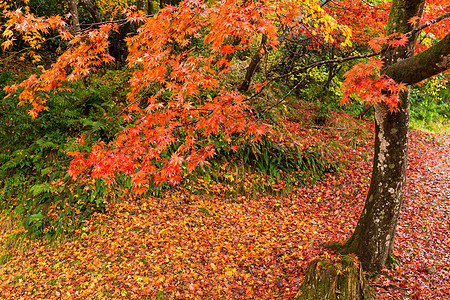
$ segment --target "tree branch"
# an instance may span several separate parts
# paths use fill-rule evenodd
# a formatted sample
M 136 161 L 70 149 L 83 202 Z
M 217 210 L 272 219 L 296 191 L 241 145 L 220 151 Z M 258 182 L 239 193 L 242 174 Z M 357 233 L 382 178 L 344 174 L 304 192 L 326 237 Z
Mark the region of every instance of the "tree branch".
M 407 33 L 405 34 L 408 36 L 414 35 L 416 33 L 426 28 L 443 20 L 450 17 L 450 12 L 429 21 L 418 27 Z
M 261 44 L 259 48 L 252 58 L 250 63 L 247 69 L 243 82 L 238 86 L 237 90 L 241 92 L 244 92 L 248 90 L 250 86 L 253 76 L 255 73 L 258 65 L 265 51 L 265 45 L 267 41 L 267 36 L 263 35 L 261 42 Z
M 86 8 L 92 17 L 95 23 L 99 23 L 102 22 L 100 14 L 94 4 L 89 0 L 81 0 L 79 1 L 82 6 Z
M 450 32 L 447 36 L 430 48 L 409 58 L 393 64 L 383 71 L 384 73 L 399 83 L 401 82 L 410 85 L 412 85 L 449 69 L 450 69 Z

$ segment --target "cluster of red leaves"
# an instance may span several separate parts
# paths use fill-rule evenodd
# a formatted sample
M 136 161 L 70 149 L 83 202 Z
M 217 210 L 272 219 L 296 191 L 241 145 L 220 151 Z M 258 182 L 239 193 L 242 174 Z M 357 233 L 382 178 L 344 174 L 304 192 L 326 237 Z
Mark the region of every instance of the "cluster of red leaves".
M 59 57 L 50 69 L 44 70 L 42 67 L 42 74 L 38 76 L 34 75 L 20 83 L 5 87 L 6 92 L 11 93 L 19 92 L 19 106 L 30 103 L 31 107 L 28 112 L 31 117 L 36 117 L 41 110 L 47 110 L 45 103 L 51 92 L 69 89 L 64 83 L 66 81 L 70 82 L 75 81 L 88 75 L 101 65 L 114 61 L 113 57 L 109 55 L 108 50 L 109 43 L 108 38 L 110 31 L 118 29 L 117 24 L 113 23 L 102 25 L 97 29 L 83 35 L 72 36 L 69 32 L 58 27 L 66 24 L 56 17 L 56 21 L 51 21 L 54 19 L 48 19 L 39 23 L 30 23 L 33 24 L 38 24 L 42 23 L 51 28 L 58 28 L 62 38 L 70 39 L 71 47 Z M 19 31 L 24 29 L 25 33 L 31 31 L 44 30 L 32 27 L 26 30 L 21 27 Z
M 89 177 L 113 183 L 118 173 L 124 173 L 131 178 L 134 193 L 142 193 L 148 189 L 151 183 L 169 182 L 178 183 L 184 168 L 189 172 L 206 163 L 216 153 L 209 138 L 220 132 L 227 143 L 236 135 L 247 137 L 258 136 L 265 131 L 264 126 L 257 125 L 244 113 L 251 110 L 244 96 L 228 84 L 224 76 L 231 69 L 228 54 L 258 45 L 262 34 L 266 37 L 270 49 L 276 49 L 278 41 L 277 30 L 283 26 L 290 26 L 302 34 L 307 33 L 326 43 L 336 42 L 335 36 L 340 36 L 341 45 L 347 46 L 351 45 L 349 30 L 333 18 L 333 13 L 345 23 L 355 27 L 357 34 L 354 41 L 365 41 L 369 35 L 375 35 L 365 26 L 369 23 L 374 32 L 382 31 L 381 20 L 386 17 L 386 3 L 374 8 L 361 0 L 355 3 L 337 2 L 327 7 L 329 14 L 314 0 L 271 2 L 241 2 L 233 0 L 225 0 L 209 5 L 199 0 L 183 1 L 177 8 L 169 6 L 147 20 L 142 13 L 125 11 L 130 22 L 143 22 L 137 34 L 127 39 L 129 53 L 128 66 L 133 71 L 130 81 L 131 90 L 128 96 L 128 105 L 122 120 L 129 122 L 112 143 L 97 142 L 90 153 L 72 152 L 73 160 L 69 169 L 69 174 L 78 179 Z M 7 22 L 4 26 L 5 48 L 13 42 L 15 33 L 32 37 L 30 43 L 51 29 L 59 31 L 61 37 L 69 41 L 70 46 L 48 70 L 42 70 L 41 76 L 33 75 L 21 83 L 5 88 L 10 93 L 19 92 L 19 105 L 31 103 L 29 114 L 34 117 L 45 108 L 46 99 L 53 92 L 66 88 L 65 82 L 75 81 L 89 74 L 114 59 L 108 54 L 108 37 L 111 31 L 117 30 L 117 25 L 110 23 L 74 36 L 65 29 L 66 25 L 60 17 L 46 18 L 36 18 L 30 14 L 18 10 L 6 13 Z M 344 84 L 344 102 L 348 101 L 351 94 L 355 94 L 363 101 L 369 102 L 384 101 L 394 111 L 399 100 L 397 95 L 404 87 L 383 76 L 377 76 L 382 64 L 379 60 L 371 60 L 357 65 L 348 72 Z M 364 26 L 347 18 L 362 11 L 378 22 L 365 22 Z M 437 1 L 429 1 L 428 16 L 447 10 L 436 4 Z M 389 42 L 390 46 L 401 47 L 405 42 L 405 36 L 399 36 Z M 176 142 L 179 146 L 170 158 L 161 157 L 164 152 Z M 386 38 L 380 38 L 370 44 L 374 48 L 386 42 Z M 152 95 L 142 99 L 143 95 Z
M 259 44 L 261 35 L 265 35 L 271 48 L 275 49 L 278 42 L 276 22 L 269 16 L 278 15 L 282 22 L 294 26 L 307 13 L 310 21 L 318 27 L 316 34 L 330 39 L 332 31 L 340 28 L 335 21 L 322 10 L 315 1 L 292 2 L 270 3 L 247 2 L 242 5 L 233 0 L 216 2 L 212 7 L 200 1 L 187 1 L 177 8 L 171 7 L 162 10 L 139 28 L 138 33 L 127 40 L 129 52 L 128 64 L 134 71 L 130 80 L 131 92 L 127 95 L 130 102 L 124 119 L 134 120 L 131 126 L 119 133 L 112 144 L 97 143 L 87 158 L 85 153 L 73 152 L 73 160 L 68 172 L 75 178 L 87 173 L 93 178 L 101 178 L 112 183 L 117 173 L 122 172 L 131 177 L 133 192 L 140 193 L 148 190 L 150 181 L 155 183 L 168 182 L 174 184 L 179 182 L 184 169 L 190 172 L 206 163 L 216 153 L 209 139 L 220 132 L 226 142 L 230 142 L 233 135 L 239 135 L 244 138 L 258 136 L 265 132 L 265 127 L 248 118 L 245 112 L 251 110 L 245 96 L 227 83 L 223 75 L 231 70 L 228 54 Z M 162 153 L 175 143 L 181 144 L 170 158 L 163 158 Z M 150 89 L 157 89 L 156 93 L 143 101 L 135 101 Z M 193 38 L 203 43 L 201 52 L 191 45 Z M 240 41 L 235 46 L 233 40 Z
M 364 1 L 348 2 L 343 0 L 342 3 L 334 3 L 329 7 L 330 12 L 336 14 L 336 18 L 345 24 L 349 24 L 353 31 L 353 40 L 357 42 L 362 42 L 368 45 L 374 52 L 378 52 L 387 47 L 394 48 L 404 47 L 408 41 L 408 35 L 395 33 L 389 36 L 384 36 L 384 29 L 388 16 L 388 2 L 376 6 L 370 6 Z M 345 79 L 342 86 L 344 94 L 341 102 L 346 103 L 350 101 L 350 96 L 356 96 L 359 101 L 363 101 L 367 103 L 384 102 L 389 106 L 390 111 L 396 111 L 399 100 L 398 93 L 405 89 L 405 85 L 401 83 L 397 83 L 385 75 L 380 72 L 383 66 L 381 59 L 370 59 L 359 63 L 345 74 Z M 448 34 L 448 19 L 433 25 L 428 21 L 450 11 L 450 5 L 443 6 L 441 1 L 432 0 L 427 2 L 422 20 L 431 25 L 423 30 L 422 35 L 416 48 L 416 53 L 420 52 L 431 46 L 437 40 L 439 40 Z M 417 16 L 408 21 L 415 27 L 423 23 Z M 355 14 L 361 14 L 356 17 Z
M 433 44 L 435 40 L 441 40 L 448 32 L 448 28 L 450 28 L 450 19 L 448 18 L 438 23 L 434 24 L 430 24 L 429 20 L 431 20 L 439 16 L 450 12 L 450 5 L 439 0 L 428 0 L 420 23 L 427 23 L 433 26 L 426 28 L 420 37 L 419 42 L 416 48 L 416 53 L 420 52 L 426 49 Z
M 340 1 L 332 1 L 324 8 L 341 24 L 345 24 L 351 28 L 352 32 L 352 39 L 355 44 L 369 44 L 374 51 L 379 51 L 381 46 L 389 40 L 384 37 L 385 28 L 389 15 L 389 11 L 390 1 L 381 1 L 377 3 L 370 4 L 366 1 L 354 1 L 342 0 Z M 416 53 L 423 51 L 431 45 L 436 40 L 442 39 L 448 32 L 450 18 L 433 25 L 429 21 L 450 11 L 450 5 L 444 3 L 440 0 L 427 0 L 422 18 L 415 17 L 410 20 L 412 24 L 417 26 L 426 23 L 432 25 L 424 30 L 421 34 L 416 49 Z M 390 45 L 395 46 L 402 45 L 406 37 L 402 36 L 390 41 Z M 382 43 L 379 42 L 382 38 Z
M 355 44 L 364 44 L 370 41 L 375 36 L 383 34 L 389 14 L 390 1 L 382 1 L 379 3 L 370 4 L 366 1 L 361 0 L 353 1 L 344 0 L 342 1 L 333 1 L 329 2 L 325 9 L 338 20 L 339 24 L 345 24 L 351 28 L 352 32 L 352 39 Z
M 160 199 L 152 198 L 123 202 L 108 209 L 108 214 L 96 216 L 85 224 L 80 240 L 65 243 L 58 248 L 37 245 L 23 258 L 16 257 L 0 269 L 2 279 L 0 296 L 10 299 L 28 298 L 63 299 L 153 299 L 158 295 L 163 295 L 168 299 L 201 299 L 205 298 L 246 299 L 293 299 L 307 263 L 317 255 L 324 254 L 318 245 L 330 239 L 342 239 L 355 224 L 355 219 L 363 201 L 363 192 L 367 187 L 367 174 L 360 180 L 352 177 L 362 175 L 357 171 L 347 177 L 328 176 L 319 186 L 312 186 L 285 197 L 278 197 L 261 195 L 255 199 L 240 198 L 230 199 L 204 197 L 179 191 L 173 191 Z M 343 189 L 348 178 L 354 178 L 354 183 Z
M 359 146 L 342 154 L 341 159 L 348 162 L 346 170 L 341 174 L 328 174 L 317 185 L 309 185 L 282 197 L 260 195 L 254 198 L 226 198 L 196 195 L 184 190 L 174 190 L 159 198 L 132 199 L 109 205 L 106 215 L 97 215 L 86 221 L 78 238 L 55 247 L 37 242 L 32 244 L 28 253 L 16 252 L 10 262 L 0 267 L 0 297 L 6 299 L 155 299 L 157 295 L 172 299 L 278 299 L 294 299 L 308 261 L 320 255 L 334 255 L 325 251 L 318 245 L 335 240 L 346 240 L 353 230 L 363 206 L 369 183 L 371 163 L 363 158 L 372 152 L 372 144 L 360 142 Z M 448 243 L 450 234 L 447 222 L 450 216 L 448 179 L 450 142 L 450 136 L 431 137 L 415 130 L 411 135 L 411 150 L 405 204 L 400 219 L 394 254 L 399 264 L 396 269 L 376 279 L 375 283 L 386 288 L 377 288 L 384 299 L 442 299 L 450 296 L 450 288 L 446 279 L 449 275 Z M 315 133 L 322 139 L 332 140 L 330 136 L 319 130 Z M 333 138 L 346 138 L 337 128 Z M 304 135 L 292 122 L 288 128 Z M 373 130 L 372 124 L 366 125 Z
M 327 42 L 333 41 L 333 35 L 339 32 L 344 44 L 350 44 L 349 32 L 346 27 L 340 25 L 313 0 L 270 2 L 243 2 L 232 0 L 224 0 L 209 4 L 202 0 L 183 1 L 178 7 L 167 6 L 149 19 L 141 13 L 125 11 L 129 22 L 141 22 L 136 34 L 126 39 L 129 52 L 127 60 L 131 75 L 128 102 L 123 119 L 127 123 L 112 143 L 97 142 L 90 153 L 71 152 L 73 159 L 68 173 L 79 180 L 86 174 L 95 179 L 100 178 L 111 184 L 119 172 L 131 177 L 134 192 L 141 193 L 149 189 L 149 183 L 178 182 L 184 167 L 189 172 L 207 162 L 215 153 L 209 138 L 220 132 L 228 143 L 233 135 L 252 137 L 264 133 L 264 127 L 247 117 L 245 112 L 251 110 L 243 95 L 227 82 L 224 76 L 231 68 L 230 53 L 259 45 L 262 34 L 266 37 L 269 48 L 276 49 L 280 24 L 308 29 L 311 33 Z M 31 32 L 46 33 L 47 28 L 59 29 L 62 37 L 70 41 L 71 47 L 48 69 L 6 89 L 10 93 L 19 93 L 20 105 L 30 103 L 32 107 L 28 112 L 32 117 L 45 108 L 46 99 L 53 92 L 65 88 L 65 82 L 78 80 L 113 60 L 108 53 L 108 37 L 111 31 L 117 30 L 117 25 L 109 23 L 74 36 L 63 30 L 64 22 L 57 23 L 53 18 L 36 20 L 32 15 L 17 11 L 7 14 L 8 24 L 7 47 L 13 40 L 13 33 L 25 36 Z M 180 145 L 169 159 L 161 156 L 167 148 L 176 143 Z M 25 22 L 31 26 L 18 26 Z
M 129 67 L 135 70 L 130 80 L 131 90 L 128 96 L 130 102 L 124 120 L 133 120 L 134 124 L 120 132 L 112 144 L 97 143 L 86 160 L 84 153 L 72 152 L 74 158 L 69 169 L 71 176 L 78 177 L 89 169 L 91 178 L 103 178 L 109 182 L 113 182 L 117 172 L 123 172 L 131 177 L 134 192 L 139 193 L 147 191 L 150 178 L 157 183 L 164 182 L 177 183 L 181 177 L 183 162 L 190 173 L 197 165 L 202 165 L 216 153 L 211 144 L 206 141 L 213 135 L 223 131 L 225 140 L 230 141 L 232 133 L 241 133 L 254 134 L 246 124 L 244 111 L 248 106 L 243 95 L 224 83 L 221 87 L 221 76 L 228 71 L 229 62 L 225 59 L 227 53 L 248 47 L 253 44 L 258 30 L 269 36 L 270 41 L 274 40 L 273 26 L 267 19 L 259 18 L 260 14 L 269 14 L 272 9 L 251 3 L 242 8 L 234 2 L 210 7 L 199 1 L 192 1 L 179 8 L 169 7 L 161 11 L 139 28 L 138 33 L 127 40 L 129 52 L 128 63 Z M 200 30 L 210 30 L 203 38 L 208 55 L 197 53 L 191 45 L 192 37 L 200 39 L 202 35 Z M 170 158 L 162 158 L 161 154 L 175 142 L 182 143 Z M 143 102 L 137 101 L 146 90 L 156 87 L 158 91 Z M 241 43 L 235 47 L 229 44 L 227 40 L 240 37 Z M 196 146 L 203 141 L 205 145 L 201 148 Z
M 376 70 L 381 70 L 383 63 L 381 59 L 370 59 L 365 62 L 361 62 L 356 65 L 345 74 L 345 79 L 342 86 L 344 93 L 342 100 L 343 103 L 347 103 L 351 101 L 350 96 L 356 96 L 361 101 L 371 104 L 379 102 L 384 102 L 388 105 L 391 112 L 396 110 L 400 100 L 398 96 L 400 92 L 405 90 L 406 85 L 397 83 L 393 80 L 385 75 L 378 75 Z
M 401 34 L 395 33 L 393 35 L 387 36 L 381 35 L 370 40 L 368 44 L 371 49 L 376 52 L 382 50 L 385 46 L 389 46 L 393 48 L 397 48 L 405 46 L 408 41 L 409 37 L 405 34 Z
M 31 15 L 28 11 L 24 12 L 20 9 L 10 11 L 8 6 L 3 1 L 0 4 L 0 8 L 2 8 L 2 12 L 7 21 L 2 26 L 2 36 L 4 40 L 1 45 L 4 50 L 10 47 L 16 39 L 14 35 L 16 31 L 25 33 L 24 40 L 30 46 L 33 48 L 37 48 L 37 44 L 41 39 L 40 33 L 48 34 L 50 30 L 58 29 L 63 36 L 67 32 L 63 28 L 67 26 L 63 19 L 59 16 L 49 18 L 37 17 Z

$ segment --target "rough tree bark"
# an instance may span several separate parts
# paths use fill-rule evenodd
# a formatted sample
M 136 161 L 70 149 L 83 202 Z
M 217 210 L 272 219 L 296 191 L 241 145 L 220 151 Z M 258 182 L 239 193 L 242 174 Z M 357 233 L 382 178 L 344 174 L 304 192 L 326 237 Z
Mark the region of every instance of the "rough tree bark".
M 77 0 L 69 0 L 68 2 L 69 6 L 69 10 L 71 14 L 72 27 L 71 29 L 72 33 L 78 33 L 81 31 L 80 27 L 78 9 L 77 4 Z
M 138 10 L 147 11 L 145 12 L 149 15 L 152 15 L 153 13 L 153 4 L 152 0 L 146 0 L 148 1 L 142 0 L 138 0 L 137 3 L 137 8 Z
M 168 5 L 176 6 L 182 1 L 180 0 L 160 0 L 160 9 L 161 9 Z
M 369 299 L 374 295 L 368 284 L 364 276 L 360 263 L 355 262 L 353 257 L 348 256 L 344 256 L 337 262 L 331 262 L 324 258 L 314 260 L 309 264 L 305 274 L 305 278 L 295 298 L 305 300 L 319 300 L 323 299 L 332 300 L 345 299 L 358 300 Z
M 365 104 L 361 112 L 359 113 L 358 118 L 358 119 L 362 119 L 370 110 L 373 106 L 372 104 Z
M 450 69 L 450 33 L 447 36 L 430 48 L 414 56 L 396 63 L 387 69 L 385 73 L 396 81 L 407 83 L 411 85 L 419 82 L 434 75 L 438 74 L 449 69 Z
M 148 1 L 142 0 L 138 0 L 137 3 L 137 8 L 138 10 L 147 11 L 145 12 L 149 15 L 151 15 L 154 13 L 153 4 L 152 0 L 146 0 Z
M 138 10 L 140 10 L 145 11 L 146 7 L 144 6 L 146 6 L 146 2 L 143 0 L 138 0 L 137 2 L 137 6 L 136 4 Z
M 148 15 L 152 15 L 154 13 L 154 9 L 152 0 L 148 0 L 147 3 L 147 13 Z

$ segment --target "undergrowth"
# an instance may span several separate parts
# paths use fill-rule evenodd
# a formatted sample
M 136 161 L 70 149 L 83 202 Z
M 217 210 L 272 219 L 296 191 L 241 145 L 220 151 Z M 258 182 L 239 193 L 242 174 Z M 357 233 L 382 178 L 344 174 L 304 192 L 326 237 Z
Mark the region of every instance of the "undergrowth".
M 77 231 L 83 221 L 94 212 L 100 212 L 114 199 L 122 196 L 132 187 L 128 177 L 118 174 L 117 186 L 106 186 L 102 181 L 74 182 L 66 173 L 71 157 L 67 154 L 74 149 L 88 152 L 92 144 L 99 139 L 109 142 L 123 126 L 117 117 L 126 103 L 127 70 L 116 70 L 92 75 L 88 83 L 73 83 L 71 91 L 52 95 L 48 101 L 49 111 L 41 113 L 35 120 L 27 116 L 27 106 L 17 107 L 17 98 L 13 95 L 2 100 L 0 107 L 0 207 L 3 212 L 15 216 L 16 221 L 23 227 L 27 236 L 52 238 Z M 237 150 L 233 151 L 223 147 L 223 138 L 218 134 L 213 142 L 216 146 L 216 156 L 203 168 L 184 175 L 182 184 L 193 193 L 220 194 L 232 198 L 242 195 L 253 197 L 263 194 L 285 194 L 302 185 L 318 181 L 326 172 L 340 172 L 345 164 L 345 154 L 348 148 L 357 148 L 370 141 L 371 135 L 361 122 L 350 116 L 339 112 L 346 109 L 355 116 L 362 105 L 357 104 L 344 108 L 337 104 L 335 92 L 328 95 L 329 99 L 313 100 L 311 95 L 320 87 L 320 78 L 325 78 L 327 69 L 311 75 L 318 77 L 310 91 L 307 86 L 295 96 L 291 95 L 278 104 L 279 94 L 285 94 L 290 90 L 286 84 L 275 84 L 252 101 L 254 117 L 268 124 L 270 129 L 260 142 L 250 143 L 241 140 L 236 142 Z M 442 130 L 448 128 L 449 110 L 449 92 L 443 77 L 428 81 L 420 87 L 414 88 L 412 95 L 412 126 L 423 127 L 429 130 Z M 0 73 L 0 86 L 5 86 L 18 79 L 18 75 L 5 70 Z M 165 184 L 149 188 L 149 194 L 158 195 L 170 186 Z M 175 145 L 160 155 L 169 158 L 175 149 Z M 81 134 L 87 144 L 73 143 Z M 370 159 L 367 155 L 361 154 L 364 160 Z M 301 93 L 307 100 L 298 99 Z M 8 260 L 6 253 L 0 260 Z M 6 95 L 0 92 L 2 98 Z
M 228 197 L 243 195 L 254 197 L 261 194 L 284 194 L 296 187 L 302 186 L 307 182 L 313 182 L 317 180 L 326 172 L 332 172 L 337 170 L 337 163 L 322 157 L 312 148 L 302 151 L 298 151 L 280 146 L 266 137 L 261 142 L 242 146 L 235 151 L 219 149 L 217 153 L 218 159 L 211 162 L 211 164 L 199 170 L 192 176 L 186 176 L 185 184 L 192 192 L 223 195 Z
M 12 95 L 3 99 L 0 103 L 0 191 L 0 208 L 4 213 L 14 215 L 25 230 L 27 235 L 33 237 L 44 236 L 50 238 L 76 230 L 84 219 L 94 211 L 102 211 L 106 197 L 111 197 L 111 190 L 100 181 L 80 184 L 71 180 L 66 170 L 70 162 L 69 151 L 73 149 L 72 142 L 82 134 L 87 142 L 84 146 L 84 150 L 88 150 L 91 144 L 100 138 L 107 141 L 112 138 L 121 126 L 117 118 L 112 118 L 118 113 L 126 92 L 122 86 L 127 79 L 118 72 L 108 72 L 102 76 L 91 76 L 91 83 L 87 86 L 82 83 L 71 84 L 72 91 L 52 95 L 46 104 L 49 109 L 33 119 L 27 115 L 28 105 L 17 106 L 17 97 Z M 0 76 L 0 87 L 10 84 L 20 76 L 4 70 Z M 6 95 L 2 91 L 1 98 Z
M 413 88 L 411 92 L 411 127 L 433 132 L 450 132 L 450 90 L 448 74 L 440 74 L 427 80 L 422 84 Z
M 95 211 L 102 211 L 112 198 L 123 196 L 123 192 L 131 188 L 129 179 L 121 174 L 117 179 L 118 186 L 107 186 L 101 181 L 75 182 L 68 176 L 66 171 L 70 160 L 68 153 L 76 147 L 84 147 L 79 151 L 88 151 L 93 142 L 100 138 L 105 141 L 111 140 L 121 127 L 120 122 L 115 118 L 124 104 L 126 91 L 122 87 L 127 78 L 118 71 L 109 71 L 102 75 L 91 76 L 89 85 L 74 83 L 70 92 L 55 94 L 47 101 L 49 112 L 43 112 L 35 120 L 27 116 L 27 106 L 17 107 L 15 95 L 5 98 L 1 103 L 2 118 L 0 151 L 0 192 L 1 210 L 5 213 L 15 216 L 15 220 L 23 227 L 27 236 L 52 238 L 77 231 L 81 223 Z M 319 179 L 323 173 L 337 170 L 337 163 L 323 154 L 323 146 L 311 146 L 301 149 L 292 142 L 276 140 L 273 135 L 264 136 L 259 143 L 238 143 L 239 148 L 236 152 L 220 147 L 221 135 L 217 135 L 217 156 L 205 168 L 196 170 L 193 174 L 185 176 L 183 183 L 194 192 L 213 193 L 223 193 L 230 196 L 245 195 L 255 195 L 259 193 L 283 193 L 297 186 Z M 274 124 L 280 118 L 285 118 L 288 113 L 287 108 L 277 108 L 265 117 Z M 4 86 L 11 83 L 16 77 L 10 72 L 3 72 L 0 84 Z M 161 185 L 149 190 L 151 194 L 158 194 L 169 186 Z M 84 146 L 72 142 L 82 134 L 86 142 Z M 169 148 L 163 155 L 169 157 L 174 149 Z M 284 128 L 275 128 L 279 136 Z

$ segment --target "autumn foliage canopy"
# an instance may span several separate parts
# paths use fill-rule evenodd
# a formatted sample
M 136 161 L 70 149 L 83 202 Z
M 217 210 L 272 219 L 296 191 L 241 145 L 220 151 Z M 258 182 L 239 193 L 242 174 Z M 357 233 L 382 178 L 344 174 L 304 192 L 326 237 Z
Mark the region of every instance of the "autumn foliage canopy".
M 124 173 L 130 177 L 135 191 L 142 194 L 152 184 L 166 182 L 174 184 L 179 182 L 184 172 L 190 173 L 197 167 L 207 163 L 215 154 L 215 146 L 209 140 L 219 134 L 224 138 L 221 147 L 236 149 L 238 140 L 255 141 L 270 129 L 252 115 L 251 97 L 256 96 L 277 78 L 255 81 L 247 93 L 240 92 L 226 80 L 234 73 L 233 53 L 245 51 L 269 53 L 281 47 L 286 36 L 311 36 L 311 48 L 325 44 L 347 51 L 350 55 L 355 45 L 368 45 L 377 53 L 388 47 L 401 47 L 407 39 L 405 35 L 383 37 L 389 3 L 369 5 L 364 1 L 344 1 L 339 5 L 324 5 L 312 0 L 256 1 L 223 0 L 210 3 L 194 0 L 181 2 L 178 7 L 167 6 L 151 17 L 130 8 L 122 12 L 128 21 L 138 28 L 136 33 L 127 37 L 129 81 L 130 91 L 120 117 L 124 123 L 123 129 L 112 142 L 98 141 L 89 153 L 74 150 L 70 154 L 73 158 L 68 172 L 75 178 L 101 178 L 107 183 L 113 183 L 117 174 Z M 26 9 L 10 10 L 6 4 L 2 4 L 7 21 L 3 25 L 3 49 L 9 49 L 18 35 L 32 49 L 29 54 L 38 63 L 39 57 L 34 51 L 47 36 L 55 32 L 69 45 L 52 66 L 7 89 L 8 93 L 19 93 L 20 105 L 30 105 L 29 114 L 32 118 L 46 108 L 46 101 L 53 93 L 70 88 L 66 83 L 79 80 L 112 63 L 115 59 L 108 53 L 109 37 L 119 27 L 113 20 L 80 32 L 71 32 L 67 19 L 59 16 L 45 18 L 32 16 Z M 343 102 L 348 101 L 353 94 L 357 100 L 370 102 L 385 101 L 394 111 L 398 102 L 397 93 L 405 87 L 381 74 L 382 62 L 375 58 L 368 58 L 359 63 L 346 74 Z M 424 17 L 430 19 L 450 9 L 430 0 Z M 441 36 L 446 22 L 431 27 L 422 39 L 430 44 L 429 39 Z M 170 157 L 162 155 L 170 147 L 173 151 Z M 304 71 L 320 65 L 305 66 Z M 418 52 L 426 47 L 426 43 L 418 47 Z M 261 46 L 262 36 L 267 42 Z M 410 20 L 419 24 L 422 20 Z M 83 144 L 83 136 L 77 142 Z

